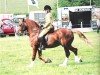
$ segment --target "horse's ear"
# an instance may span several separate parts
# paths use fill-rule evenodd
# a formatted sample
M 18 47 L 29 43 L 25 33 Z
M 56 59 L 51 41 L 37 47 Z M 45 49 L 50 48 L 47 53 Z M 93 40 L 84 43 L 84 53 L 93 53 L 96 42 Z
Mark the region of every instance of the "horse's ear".
M 23 17 L 22 22 L 25 22 L 25 19 Z

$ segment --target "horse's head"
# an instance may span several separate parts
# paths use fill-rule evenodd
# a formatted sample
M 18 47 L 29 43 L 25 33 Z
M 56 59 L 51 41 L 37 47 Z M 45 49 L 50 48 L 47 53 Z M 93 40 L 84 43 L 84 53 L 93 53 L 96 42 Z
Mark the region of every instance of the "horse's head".
M 20 19 L 19 22 L 19 28 L 18 32 L 24 33 L 25 30 L 26 32 L 28 28 L 27 27 L 25 19 Z
M 29 34 L 34 33 L 39 33 L 40 29 L 40 27 L 35 21 L 28 19 L 21 19 L 23 20 L 19 20 L 19 28 L 18 33 L 21 32 L 19 33 L 24 33 L 26 30 Z

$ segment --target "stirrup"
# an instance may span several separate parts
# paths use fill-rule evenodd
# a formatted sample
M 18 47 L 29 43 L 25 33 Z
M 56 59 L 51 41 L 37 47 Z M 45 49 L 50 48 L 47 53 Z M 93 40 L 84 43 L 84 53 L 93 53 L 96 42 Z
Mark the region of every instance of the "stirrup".
M 42 47 L 37 48 L 39 49 L 39 51 L 45 50 L 45 48 L 44 47 L 40 48 Z
M 43 44 L 41 48 L 43 50 L 45 50 L 45 48 Z
M 41 51 L 41 50 L 45 50 L 45 49 L 44 45 L 40 45 L 38 49 Z

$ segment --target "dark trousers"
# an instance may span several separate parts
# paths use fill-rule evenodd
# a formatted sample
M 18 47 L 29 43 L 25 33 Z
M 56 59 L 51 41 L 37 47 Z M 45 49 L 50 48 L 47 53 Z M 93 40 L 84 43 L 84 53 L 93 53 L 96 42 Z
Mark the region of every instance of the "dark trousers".
M 98 27 L 97 25 L 97 33 L 99 33 L 100 28 L 100 24 Z

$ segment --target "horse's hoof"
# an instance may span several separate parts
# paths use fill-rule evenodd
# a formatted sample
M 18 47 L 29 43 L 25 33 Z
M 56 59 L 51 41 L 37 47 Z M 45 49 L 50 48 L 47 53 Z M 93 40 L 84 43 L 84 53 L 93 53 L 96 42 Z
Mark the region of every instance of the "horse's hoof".
M 30 64 L 26 66 L 29 68 L 32 68 L 34 66 Z
M 82 62 L 81 56 L 80 58 L 76 57 L 75 58 L 75 62 L 78 63 Z
M 32 68 L 34 64 L 34 61 L 33 61 L 26 67 L 31 68 Z
M 61 64 L 58 66 L 62 67 L 66 67 L 68 65 L 64 64 Z
M 48 58 L 45 63 L 51 63 L 52 61 Z
M 80 61 L 81 62 L 83 62 L 81 58 Z

